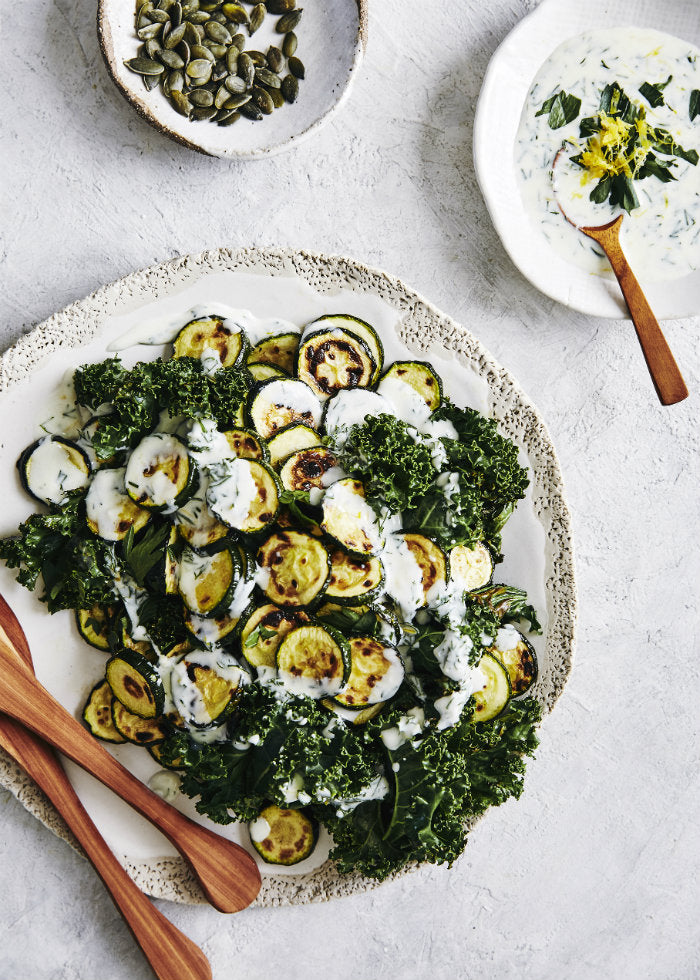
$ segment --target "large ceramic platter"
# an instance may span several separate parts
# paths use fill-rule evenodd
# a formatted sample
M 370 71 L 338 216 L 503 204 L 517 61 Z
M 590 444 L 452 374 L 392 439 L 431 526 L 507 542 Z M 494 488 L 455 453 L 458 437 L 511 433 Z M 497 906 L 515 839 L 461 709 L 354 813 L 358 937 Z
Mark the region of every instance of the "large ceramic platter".
M 13 420 L 0 447 L 0 494 L 4 503 L 0 534 L 11 534 L 33 508 L 19 486 L 14 464 L 21 449 L 35 438 L 36 427 L 61 408 L 56 400 L 63 377 L 81 363 L 103 360 L 120 336 L 147 320 L 183 317 L 191 307 L 214 302 L 248 310 L 260 318 L 281 316 L 301 325 L 323 313 L 351 313 L 373 323 L 383 338 L 387 361 L 413 355 L 430 360 L 444 380 L 446 392 L 462 407 L 472 406 L 499 419 L 503 432 L 516 441 L 533 477 L 529 491 L 506 528 L 503 544 L 506 559 L 496 578 L 526 588 L 544 623 L 543 635 L 535 639 L 541 672 L 533 693 L 548 711 L 563 689 L 571 665 L 576 601 L 569 517 L 556 456 L 543 420 L 512 378 L 469 333 L 399 281 L 346 259 L 280 250 L 221 250 L 175 260 L 125 277 L 49 318 L 0 359 L 0 417 Z M 204 900 L 181 858 L 152 826 L 76 766 L 66 761 L 67 772 L 90 815 L 136 882 L 151 895 L 192 903 Z M 11 571 L 0 567 L 0 591 L 14 608 L 29 638 L 38 678 L 70 712 L 78 713 L 91 687 L 103 675 L 103 657 L 80 640 L 70 612 L 50 616 L 34 595 L 18 586 Z M 313 856 L 294 868 L 265 875 L 257 904 L 267 905 L 318 900 L 369 888 L 375 884 L 359 876 L 339 876 L 327 858 L 329 840 L 321 840 Z M 71 837 L 47 801 L 15 764 L 0 752 L 0 784 L 11 789 L 29 810 L 66 840 Z M 114 746 L 114 755 L 141 779 L 147 780 L 157 768 L 151 757 L 136 745 Z M 189 815 L 250 848 L 246 833 L 237 825 L 221 828 L 195 813 L 192 802 L 183 798 L 178 805 Z M 158 349 L 138 347 L 123 352 L 127 363 L 156 356 Z
M 507 252 L 520 271 L 543 293 L 573 309 L 593 316 L 621 318 L 629 315 L 613 275 L 594 275 L 568 262 L 555 251 L 539 227 L 531 220 L 520 193 L 515 164 L 515 144 L 521 113 L 533 81 L 542 64 L 564 40 L 585 32 L 628 26 L 652 28 L 700 45 L 700 9 L 695 0 L 617 0 L 613 5 L 607 0 L 545 0 L 520 22 L 499 46 L 488 66 L 477 105 L 474 132 L 474 160 L 478 181 L 495 227 Z M 674 281 L 642 282 L 649 301 L 659 320 L 700 314 L 700 270 Z

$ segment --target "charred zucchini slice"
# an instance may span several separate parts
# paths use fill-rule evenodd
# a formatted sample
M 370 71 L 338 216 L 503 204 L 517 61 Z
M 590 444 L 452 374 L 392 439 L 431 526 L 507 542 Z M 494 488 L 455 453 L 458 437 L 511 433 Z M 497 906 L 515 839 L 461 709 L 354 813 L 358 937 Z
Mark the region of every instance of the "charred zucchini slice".
M 174 665 L 170 674 L 170 682 L 173 701 L 177 710 L 187 726 L 201 731 L 221 724 L 234 708 L 243 673 L 232 657 L 221 651 L 200 651 L 188 652 Z
M 331 554 L 331 567 L 330 576 L 324 598 L 341 605 L 356 606 L 366 603 L 381 593 L 384 580 L 384 571 L 380 558 L 371 556 L 361 557 L 354 556 L 341 549 L 335 549 Z
M 519 696 L 525 694 L 536 680 L 537 676 L 537 658 L 533 647 L 519 630 L 510 624 L 499 629 L 493 645 L 489 648 L 488 652 L 502 663 L 509 675 L 513 696 Z
M 285 635 L 297 627 L 309 622 L 309 617 L 303 610 L 289 607 L 282 608 L 270 603 L 254 609 L 241 631 L 241 647 L 243 655 L 249 664 L 257 668 L 261 666 L 274 667 L 276 662 L 276 652 Z
M 262 382 L 253 389 L 248 404 L 248 415 L 250 424 L 264 439 L 268 439 L 284 428 L 296 422 L 316 428 L 320 423 L 322 412 L 321 403 L 311 388 L 301 380 L 284 378 Z
M 493 559 L 489 550 L 481 541 L 471 548 L 459 545 L 452 548 L 449 554 L 449 565 L 450 579 L 465 591 L 471 591 L 486 585 L 491 581 L 494 566 Z
M 474 706 L 472 718 L 472 722 L 481 722 L 491 720 L 501 713 L 509 701 L 511 694 L 511 687 L 508 672 L 501 662 L 489 653 L 485 652 L 480 659 L 478 666 L 484 677 L 483 685 L 473 694 Z
M 172 770 L 181 770 L 185 768 L 184 760 L 180 756 L 176 756 L 172 761 L 164 762 L 162 750 L 163 743 L 154 743 L 147 746 L 147 750 L 154 759 L 161 767 Z
M 378 379 L 383 367 L 384 353 L 382 342 L 376 330 L 367 322 L 348 314 L 335 314 L 333 315 L 324 315 L 305 328 L 304 334 L 309 335 L 312 331 L 337 329 L 349 331 L 358 337 L 363 341 L 375 363 L 375 369 L 370 384 L 374 385 Z
M 267 450 L 265 446 L 255 434 L 244 429 L 234 428 L 223 433 L 231 450 L 237 457 L 261 461 L 267 460 Z
M 317 699 L 336 696 L 342 689 L 349 673 L 350 661 L 348 642 L 336 631 L 324 626 L 309 624 L 294 629 L 283 639 L 277 650 L 276 661 L 279 676 L 287 690 L 295 696 L 305 696 Z
M 131 713 L 143 718 L 153 718 L 163 713 L 165 694 L 160 675 L 152 663 L 141 654 L 132 650 L 124 649 L 108 661 L 106 667 L 106 678 L 114 695 Z
M 321 440 L 317 432 L 311 427 L 305 424 L 293 423 L 279 431 L 269 441 L 267 445 L 271 465 L 276 466 L 297 451 L 322 445 Z
M 363 636 L 350 638 L 351 670 L 346 684 L 333 700 L 340 706 L 352 710 L 359 710 L 388 700 L 396 694 L 404 678 L 404 667 L 397 650 L 372 637 Z
M 182 329 L 174 341 L 174 358 L 187 357 L 199 359 L 207 348 L 217 353 L 223 368 L 239 366 L 245 362 L 248 345 L 245 335 L 242 331 L 229 329 L 222 318 L 213 316 L 193 320 Z
M 334 483 L 327 489 L 322 502 L 323 511 L 322 528 L 349 551 L 364 555 L 372 554 L 379 550 L 380 542 L 375 513 L 364 499 L 364 488 L 361 481 L 350 478 L 345 478 Z
M 127 493 L 124 484 L 125 468 L 100 469 L 94 476 L 85 498 L 86 516 L 88 525 L 95 534 L 108 541 L 124 540 L 131 528 L 137 533 L 150 519 L 150 512 L 134 503 Z
M 287 373 L 271 364 L 264 364 L 248 363 L 248 370 L 254 379 L 259 382 L 279 378 L 290 377 Z
M 274 520 L 279 507 L 279 500 L 276 476 L 270 467 L 260 461 L 236 458 L 210 467 L 210 475 L 206 498 L 209 508 L 216 517 L 228 526 L 246 533 L 256 533 Z
M 77 444 L 59 436 L 46 436 L 29 446 L 19 457 L 17 465 L 21 483 L 26 492 L 41 503 L 59 505 L 63 503 L 68 492 L 83 488 L 88 485 L 91 469 L 89 457 Z
M 236 629 L 241 618 L 239 614 L 233 615 L 227 611 L 218 616 L 203 617 L 184 608 L 184 624 L 188 632 L 200 643 L 207 647 L 211 647 L 220 643 L 232 634 Z
M 287 866 L 295 865 L 311 855 L 318 839 L 318 823 L 299 809 L 283 809 L 271 804 L 262 809 L 257 818 L 249 824 L 250 839 L 257 852 L 266 863 Z
M 122 743 L 126 741 L 124 737 L 115 727 L 112 715 L 112 704 L 114 700 L 111 688 L 106 680 L 102 680 L 92 689 L 83 709 L 82 717 L 90 732 L 96 737 L 102 740 L 114 743 Z
M 103 651 L 110 651 L 110 646 L 108 638 L 110 620 L 114 613 L 113 607 L 104 607 L 97 604 L 88 609 L 76 610 L 75 616 L 78 629 L 81 636 L 90 646 Z
M 322 446 L 298 450 L 285 460 L 280 470 L 280 479 L 284 488 L 291 491 L 308 491 L 314 488 L 323 488 L 333 482 L 334 469 L 338 478 L 344 476 L 343 471 L 339 469 L 337 456 L 329 449 Z
M 226 536 L 229 532 L 228 527 L 216 518 L 207 505 L 205 497 L 210 479 L 206 476 L 201 478 L 199 488 L 192 498 L 173 516 L 173 520 L 181 537 L 194 548 L 206 548 Z
M 296 365 L 296 372 L 299 379 L 307 383 L 319 398 L 325 400 L 341 390 L 368 387 L 375 373 L 376 364 L 363 340 L 351 331 L 335 327 L 306 333 L 299 346 Z
M 268 337 L 260 341 L 252 348 L 248 357 L 248 363 L 249 371 L 253 365 L 269 365 L 277 368 L 288 375 L 293 373 L 300 337 L 298 333 L 288 332 Z
M 120 735 L 127 741 L 142 745 L 148 745 L 164 741 L 167 736 L 166 724 L 163 718 L 143 718 L 129 711 L 117 698 L 113 698 L 112 705 L 112 717 L 114 726 Z
M 442 400 L 442 385 L 439 377 L 428 362 L 410 361 L 399 361 L 392 364 L 383 376 L 382 381 L 387 378 L 393 378 L 408 384 L 423 398 L 431 412 L 438 408 Z
M 183 442 L 174 435 L 166 433 L 154 433 L 143 438 L 130 455 L 125 471 L 125 487 L 131 499 L 140 506 L 155 511 L 174 510 L 185 504 L 194 494 L 198 486 L 197 467 Z
M 226 547 L 219 547 L 212 553 L 204 554 L 188 548 L 184 550 L 179 564 L 178 591 L 187 609 L 201 617 L 215 616 L 219 612 L 227 609 L 231 602 L 236 584 L 240 575 L 240 561 L 237 553 Z
M 382 710 L 386 702 L 381 702 L 359 710 L 350 710 L 342 707 L 331 699 L 324 699 L 321 703 L 326 708 L 346 721 L 354 725 L 362 725 L 378 715 Z
M 445 555 L 441 548 L 434 542 L 425 536 L 417 533 L 404 533 L 403 537 L 410 551 L 420 568 L 422 577 L 422 586 L 424 595 L 427 603 L 430 590 L 444 585 L 447 577 L 447 565 Z
M 258 551 L 257 562 L 261 567 L 269 569 L 269 577 L 263 591 L 271 601 L 281 606 L 307 606 L 321 595 L 329 578 L 330 560 L 327 550 L 318 539 L 306 533 L 293 530 L 279 530 L 269 536 Z

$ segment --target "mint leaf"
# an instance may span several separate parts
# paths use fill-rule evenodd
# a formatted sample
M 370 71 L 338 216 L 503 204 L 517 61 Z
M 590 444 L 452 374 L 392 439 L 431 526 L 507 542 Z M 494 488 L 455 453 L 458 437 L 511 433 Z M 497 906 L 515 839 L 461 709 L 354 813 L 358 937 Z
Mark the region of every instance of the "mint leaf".
M 671 80 L 673 76 L 669 75 L 665 82 L 660 82 L 655 84 L 644 82 L 639 88 L 639 92 L 649 103 L 653 108 L 657 108 L 665 103 L 663 93 L 664 90 Z
M 567 94 L 562 90 L 546 100 L 536 114 L 538 116 L 548 113 L 548 123 L 551 129 L 558 129 L 577 118 L 581 107 L 581 99 L 571 94 Z

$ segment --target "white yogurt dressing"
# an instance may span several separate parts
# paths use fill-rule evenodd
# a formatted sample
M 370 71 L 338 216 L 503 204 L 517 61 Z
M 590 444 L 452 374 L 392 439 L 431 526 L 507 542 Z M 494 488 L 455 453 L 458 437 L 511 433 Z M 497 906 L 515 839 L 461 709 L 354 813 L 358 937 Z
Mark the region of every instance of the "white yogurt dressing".
M 155 793 L 167 802 L 173 802 L 179 796 L 180 790 L 180 776 L 174 772 L 164 770 L 160 770 L 153 775 L 148 781 L 148 787 Z
M 226 459 L 208 466 L 209 481 L 205 496 L 208 506 L 217 517 L 229 526 L 241 530 L 248 519 L 252 505 L 258 494 L 250 461 L 242 458 Z
M 47 436 L 38 443 L 25 467 L 26 478 L 31 491 L 34 495 L 48 503 L 63 504 L 69 491 L 84 488 L 90 481 L 90 475 L 75 464 L 66 445 Z
M 174 509 L 175 500 L 178 494 L 178 486 L 160 466 L 173 458 L 179 458 L 183 466 L 188 465 L 187 452 L 183 444 L 171 434 L 155 432 L 141 440 L 132 452 L 128 460 L 125 473 L 125 484 L 130 487 L 139 500 L 149 500 L 162 507 L 166 513 L 171 513 Z
M 579 145 L 579 119 L 597 114 L 602 89 L 615 80 L 633 102 L 643 105 L 650 125 L 668 130 L 683 148 L 700 150 L 700 120 L 689 121 L 689 93 L 698 86 L 700 51 L 687 42 L 651 29 L 626 27 L 591 32 L 568 39 L 552 53 L 535 77 L 524 107 L 515 144 L 515 167 L 521 194 L 532 221 L 558 254 L 593 274 L 610 274 L 610 266 L 595 243 L 565 221 L 557 205 L 552 178 L 553 159 L 564 141 L 575 140 Z M 621 236 L 622 247 L 634 271 L 649 282 L 679 278 L 700 267 L 700 168 L 678 159 L 672 171 L 678 180 L 666 184 L 652 176 L 633 182 L 641 206 L 623 217 Z M 559 171 L 562 204 L 578 224 L 598 225 L 608 222 L 618 212 L 607 204 L 595 205 L 587 199 L 596 182 L 577 166 Z M 552 131 L 546 115 L 535 115 L 545 101 L 561 89 L 583 100 L 578 119 Z M 664 82 L 670 74 L 672 78 L 663 91 L 666 104 L 653 109 L 639 91 L 640 84 Z
M 256 843 L 260 843 L 266 839 L 270 832 L 271 828 L 269 823 L 264 817 L 259 817 L 249 825 L 249 829 L 251 840 Z
M 394 414 L 392 407 L 387 400 L 375 392 L 359 388 L 340 390 L 328 401 L 324 422 L 327 434 L 334 444 L 340 448 L 345 444 L 350 427 L 356 424 L 362 424 L 368 417 L 383 414 Z
M 278 422 L 278 428 L 297 420 L 309 424 L 316 429 L 320 425 L 322 413 L 322 404 L 310 387 L 304 382 L 297 379 L 282 379 L 271 381 L 257 396 L 256 401 L 261 405 L 265 405 L 264 415 L 270 418 L 274 417 Z
M 173 703 L 187 726 L 200 727 L 210 724 L 212 719 L 200 690 L 190 674 L 194 675 L 194 668 L 198 666 L 212 671 L 235 687 L 242 682 L 243 672 L 233 657 L 217 650 L 218 651 L 194 651 L 185 655 L 182 659 L 174 664 L 170 673 L 170 684 Z
M 85 498 L 86 514 L 89 521 L 96 526 L 98 535 L 108 541 L 115 541 L 120 540 L 121 534 L 116 530 L 123 517 L 124 505 L 131 502 L 125 491 L 125 468 L 101 469 L 94 476 Z

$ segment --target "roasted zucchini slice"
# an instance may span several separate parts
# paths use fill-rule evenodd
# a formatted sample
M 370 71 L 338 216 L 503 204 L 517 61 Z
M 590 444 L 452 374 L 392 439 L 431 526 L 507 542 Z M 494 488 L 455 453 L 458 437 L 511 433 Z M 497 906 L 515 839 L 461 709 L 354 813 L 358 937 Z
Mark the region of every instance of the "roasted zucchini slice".
M 289 377 L 287 373 L 271 364 L 254 364 L 249 363 L 247 367 L 254 380 L 259 382 L 274 379 Z
M 227 611 L 218 616 L 203 617 L 184 608 L 184 625 L 191 636 L 206 647 L 212 647 L 217 645 L 234 633 L 241 619 L 240 614 L 233 615 Z
M 317 428 L 321 420 L 322 410 L 321 403 L 310 387 L 301 380 L 293 379 L 274 379 L 259 383 L 250 394 L 248 405 L 248 416 L 250 425 L 265 439 L 269 439 L 284 428 L 295 422 Z
M 148 745 L 147 749 L 150 754 L 159 765 L 164 768 L 177 771 L 185 768 L 185 764 L 183 760 L 180 756 L 176 756 L 171 762 L 164 761 L 162 752 L 163 744 L 159 742 Z
M 173 665 L 170 675 L 170 686 L 175 707 L 187 726 L 200 730 L 220 725 L 233 711 L 243 675 L 242 670 L 231 656 L 221 651 L 199 651 L 187 653 Z
M 265 446 L 255 434 L 244 429 L 234 428 L 223 433 L 231 450 L 237 457 L 261 461 L 267 460 L 267 450 Z
M 427 603 L 430 590 L 436 587 L 444 586 L 447 578 L 447 566 L 445 554 L 435 542 L 423 535 L 415 533 L 404 533 L 403 537 L 408 547 L 421 570 L 423 594 Z
M 206 493 L 206 500 L 209 508 L 216 517 L 228 526 L 246 533 L 256 533 L 274 520 L 279 507 L 277 480 L 273 470 L 266 464 L 255 460 L 235 458 L 210 467 L 209 484 Z
M 322 500 L 323 515 L 321 527 L 344 547 L 349 551 L 364 555 L 375 553 L 379 550 L 381 543 L 375 513 L 365 500 L 363 482 L 352 478 L 346 478 L 333 483 L 326 491 Z
M 68 492 L 86 487 L 89 481 L 91 469 L 90 460 L 85 451 L 76 444 L 59 436 L 46 436 L 30 445 L 20 456 L 17 463 L 21 484 L 27 493 L 41 503 L 59 505 L 63 503 Z
M 484 677 L 483 685 L 473 694 L 474 706 L 472 718 L 472 722 L 481 722 L 491 720 L 501 713 L 509 701 L 511 694 L 511 687 L 508 672 L 501 662 L 489 653 L 485 652 L 481 657 L 478 666 Z
M 349 645 L 339 632 L 320 625 L 308 624 L 294 629 L 283 639 L 277 650 L 276 661 L 279 676 L 287 690 L 295 696 L 305 696 L 317 699 L 336 696 L 344 686 L 350 669 Z
M 276 466 L 296 451 L 321 446 L 321 439 L 316 431 L 308 425 L 297 423 L 293 423 L 279 431 L 270 439 L 267 445 L 271 465 Z
M 106 667 L 106 678 L 114 695 L 131 713 L 143 718 L 153 718 L 163 713 L 165 695 L 163 684 L 157 668 L 141 654 L 133 650 L 124 649 L 108 661 Z
M 167 736 L 166 722 L 162 716 L 157 718 L 143 718 L 129 711 L 117 698 L 113 698 L 112 705 L 112 716 L 114 725 L 119 734 L 127 741 L 142 745 L 148 745 L 164 741 Z
M 335 328 L 306 332 L 299 346 L 296 365 L 296 372 L 299 379 L 307 383 L 319 398 L 325 400 L 341 390 L 368 387 L 375 373 L 376 364 L 363 340 L 350 330 Z
M 217 547 L 213 553 L 201 553 L 188 548 L 184 550 L 179 563 L 178 591 L 187 609 L 201 617 L 215 616 L 230 606 L 234 590 L 241 573 L 239 554 L 226 547 Z
M 132 500 L 140 506 L 155 511 L 172 511 L 184 505 L 194 494 L 198 485 L 197 467 L 183 442 L 174 435 L 166 433 L 154 433 L 145 437 L 135 448 L 128 459 L 125 475 L 126 490 Z
M 76 622 L 80 635 L 90 646 L 103 651 L 110 651 L 110 646 L 108 637 L 110 621 L 114 614 L 114 608 L 95 605 L 88 609 L 75 610 Z
M 298 450 L 285 460 L 280 469 L 280 479 L 284 488 L 291 491 L 308 491 L 314 488 L 324 488 L 334 481 L 334 476 L 338 479 L 345 475 L 338 465 L 337 456 L 329 449 L 322 446 Z
M 268 337 L 260 341 L 252 348 L 248 357 L 249 371 L 253 365 L 268 365 L 276 367 L 289 376 L 293 371 L 300 339 L 299 333 L 289 332 Z
M 519 630 L 510 624 L 498 630 L 494 643 L 487 651 L 501 662 L 508 672 L 513 696 L 520 696 L 528 691 L 537 678 L 537 658 L 533 647 Z
M 95 534 L 108 541 L 122 541 L 132 527 L 136 534 L 151 518 L 150 512 L 134 503 L 125 490 L 125 468 L 102 469 L 95 473 L 85 498 L 86 516 L 88 525 Z
M 106 680 L 102 680 L 92 689 L 83 709 L 82 717 L 90 732 L 96 737 L 102 740 L 114 743 L 122 743 L 126 741 L 124 737 L 115 727 L 112 715 L 112 704 L 114 700 L 111 688 Z
M 435 411 L 439 406 L 442 400 L 442 385 L 439 377 L 428 362 L 410 361 L 399 361 L 393 363 L 383 375 L 382 380 L 389 378 L 396 379 L 410 385 L 424 400 L 431 412 Z
M 309 617 L 302 609 L 292 608 L 282 608 L 270 603 L 254 609 L 241 630 L 241 650 L 248 663 L 257 668 L 261 666 L 274 667 L 276 662 L 276 652 L 284 636 L 297 627 L 309 622 Z
M 257 562 L 261 567 L 269 569 L 269 577 L 263 591 L 271 601 L 281 606 L 307 606 L 321 595 L 329 577 L 330 558 L 324 545 L 316 538 L 304 532 L 279 530 L 269 536 L 258 551 Z
M 331 568 L 329 581 L 325 591 L 324 598 L 341 605 L 356 606 L 366 603 L 381 593 L 384 580 L 384 571 L 380 558 L 371 556 L 358 557 L 338 548 L 331 552 Z
M 187 357 L 199 359 L 207 348 L 217 353 L 223 368 L 237 367 L 245 363 L 248 347 L 248 343 L 244 333 L 239 330 L 231 330 L 220 317 L 213 316 L 193 320 L 182 329 L 174 341 L 174 358 Z
M 382 710 L 386 702 L 381 702 L 359 710 L 350 710 L 342 707 L 331 699 L 325 699 L 320 703 L 326 708 L 346 721 L 354 725 L 362 725 L 378 715 Z
M 271 804 L 263 808 L 257 818 L 249 824 L 250 839 L 257 852 L 266 863 L 287 866 L 295 865 L 310 856 L 314 849 L 318 838 L 318 823 L 299 809 L 284 809 Z
M 370 384 L 374 385 L 378 379 L 383 367 L 384 359 L 384 352 L 382 342 L 376 330 L 367 322 L 348 314 L 323 315 L 304 329 L 305 337 L 318 330 L 328 330 L 337 329 L 349 331 L 363 341 L 375 363 L 375 369 Z
M 205 497 L 210 478 L 203 476 L 200 480 L 199 488 L 192 498 L 173 515 L 173 520 L 181 537 L 194 548 L 204 548 L 227 536 L 229 532 L 228 527 L 216 518 L 207 505 Z
M 354 637 L 349 640 L 351 663 L 351 670 L 346 684 L 333 700 L 340 706 L 352 710 L 359 710 L 388 700 L 396 694 L 400 687 L 404 677 L 404 667 L 397 650 L 372 637 Z
M 449 554 L 449 569 L 450 579 L 465 591 L 471 591 L 486 585 L 491 581 L 494 565 L 490 550 L 480 542 L 471 548 L 459 545 L 452 548 Z

